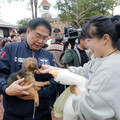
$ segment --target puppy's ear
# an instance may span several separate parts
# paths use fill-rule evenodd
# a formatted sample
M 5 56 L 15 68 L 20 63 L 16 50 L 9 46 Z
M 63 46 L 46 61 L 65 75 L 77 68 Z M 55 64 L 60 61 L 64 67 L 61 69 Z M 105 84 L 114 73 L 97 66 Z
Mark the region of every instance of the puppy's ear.
M 29 64 L 28 67 L 29 70 L 32 71 L 39 69 L 37 68 L 39 67 L 35 64 Z
M 30 65 L 29 63 L 27 67 L 29 71 L 33 71 L 31 63 Z

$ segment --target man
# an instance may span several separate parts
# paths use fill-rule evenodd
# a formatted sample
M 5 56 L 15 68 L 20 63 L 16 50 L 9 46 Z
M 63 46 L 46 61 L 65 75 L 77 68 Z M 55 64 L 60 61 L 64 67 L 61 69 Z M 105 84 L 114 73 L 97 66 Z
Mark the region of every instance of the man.
M 59 36 L 61 31 L 60 30 L 59 28 L 55 28 L 53 31 L 54 35 L 53 40 L 52 38 L 51 43 L 52 45 L 55 41 L 55 37 Z
M 55 28 L 53 31 L 55 37 L 59 36 L 61 31 L 60 30 L 59 28 Z
M 11 34 L 11 38 L 12 42 L 17 42 L 18 38 L 17 36 L 13 34 L 12 36 Z
M 24 58 L 30 57 L 34 57 L 38 60 L 39 64 L 48 64 L 54 66 L 55 66 L 55 64 L 52 53 L 49 52 L 43 49 L 42 48 L 47 38 L 51 33 L 51 27 L 49 23 L 49 22 L 42 18 L 35 18 L 30 21 L 28 25 L 30 26 L 27 30 L 27 40 L 23 42 L 17 42 L 6 45 L 2 52 L 0 56 L 0 94 L 2 93 L 4 97 L 4 110 L 5 108 L 4 116 L 3 120 L 34 120 L 32 119 L 39 120 L 51 120 L 51 114 L 50 105 L 51 103 L 52 105 L 55 100 L 58 89 L 61 85 L 56 83 L 53 78 L 52 75 L 48 74 L 41 75 L 35 74 L 35 77 L 36 81 L 48 81 L 48 80 L 52 83 L 48 86 L 43 87 L 42 89 L 38 91 L 40 102 L 39 101 L 39 106 L 36 108 L 34 108 L 34 104 L 33 97 L 27 91 L 32 85 L 32 84 L 22 87 L 18 84 L 25 80 L 24 79 L 20 79 L 14 82 L 9 86 L 8 86 L 7 82 L 7 78 L 10 74 L 14 72 L 19 71 Z
M 25 41 L 27 39 L 26 36 L 27 38 L 26 34 L 28 26 L 23 26 L 21 27 L 20 27 L 17 33 L 18 33 L 21 41 Z
M 47 50 L 53 53 L 54 58 L 57 66 L 61 68 L 64 68 L 63 62 L 61 58 L 60 58 L 63 51 L 63 44 L 62 43 L 63 39 L 62 35 L 60 35 L 55 38 L 55 43 L 53 43 L 53 44 L 48 46 Z
M 69 42 L 68 48 L 65 52 L 64 56 L 63 57 L 63 63 L 70 66 L 74 66 L 79 67 L 77 66 L 82 66 L 90 60 L 90 53 L 89 55 L 88 51 L 84 51 L 88 49 L 87 42 L 82 36 L 83 35 L 80 35 L 78 40 L 78 44 L 79 43 L 77 48 L 71 49 L 71 45 Z

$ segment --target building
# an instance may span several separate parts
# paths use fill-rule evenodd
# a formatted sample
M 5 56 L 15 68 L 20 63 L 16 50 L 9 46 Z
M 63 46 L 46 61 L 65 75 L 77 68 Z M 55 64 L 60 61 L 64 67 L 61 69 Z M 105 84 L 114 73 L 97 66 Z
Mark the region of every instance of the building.
M 39 11 L 41 17 L 42 14 L 50 13 L 49 12 L 51 5 L 47 0 L 42 0 L 42 1 L 39 6 L 39 8 L 38 6 L 40 13 Z
M 19 27 L 17 25 L 13 25 L 5 22 L 1 20 L 0 21 L 0 37 L 7 37 L 14 33 L 16 31 L 16 27 L 17 28 Z

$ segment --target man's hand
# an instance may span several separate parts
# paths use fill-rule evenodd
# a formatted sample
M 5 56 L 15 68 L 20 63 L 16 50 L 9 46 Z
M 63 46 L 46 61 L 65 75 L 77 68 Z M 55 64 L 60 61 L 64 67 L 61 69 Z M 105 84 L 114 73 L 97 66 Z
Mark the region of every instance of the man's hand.
M 71 44 L 69 43 L 67 48 L 70 49 L 71 49 Z
M 21 95 L 19 96 L 24 95 L 29 95 L 29 92 L 28 94 L 27 90 L 32 87 L 33 84 L 31 84 L 27 86 L 20 86 L 19 84 L 24 81 L 24 77 L 23 79 L 18 79 L 20 80 L 15 81 L 8 87 L 7 87 L 5 91 L 8 96 L 17 96 Z
M 81 90 L 75 85 L 71 85 L 73 86 L 70 86 L 71 93 L 75 94 L 77 97 L 81 92 Z
M 22 95 L 16 96 L 19 98 L 25 100 L 33 100 L 34 98 L 34 96 L 30 94 L 28 95 Z

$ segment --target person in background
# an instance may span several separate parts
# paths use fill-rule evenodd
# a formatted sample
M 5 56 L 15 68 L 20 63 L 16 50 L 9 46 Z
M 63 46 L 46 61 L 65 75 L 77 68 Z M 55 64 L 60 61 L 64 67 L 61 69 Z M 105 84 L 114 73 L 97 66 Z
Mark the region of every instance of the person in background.
M 59 36 L 61 31 L 60 30 L 59 28 L 55 28 L 53 31 L 55 37 Z
M 60 30 L 59 28 L 54 28 L 53 32 L 54 34 L 54 38 L 51 40 L 51 44 L 55 43 L 55 37 L 59 36 L 61 31 Z
M 14 34 L 10 36 L 12 37 L 11 38 L 12 42 L 17 42 L 18 39 L 16 35 Z
M 26 32 L 28 27 L 29 26 L 22 26 L 22 28 L 21 26 L 17 32 L 18 33 L 21 40 L 21 41 L 25 41 L 27 38 Z
M 5 38 L 1 40 L 1 52 L 5 45 L 7 45 L 9 43 L 13 42 L 7 38 Z
M 53 53 L 53 56 L 55 60 L 57 66 L 59 67 L 64 68 L 64 65 L 62 59 L 60 58 L 63 51 L 63 47 L 62 40 L 63 42 L 63 37 L 64 36 L 60 35 L 56 37 L 55 38 L 55 42 L 52 44 L 48 46 L 47 50 Z
M 43 47 L 41 48 L 45 48 L 43 49 L 47 50 L 48 46 L 49 45 L 45 43 Z
M 69 66 L 74 66 L 79 67 L 77 66 L 82 66 L 86 63 L 91 59 L 90 56 L 89 52 L 85 50 L 88 50 L 87 41 L 84 37 L 80 34 L 78 41 L 79 44 L 78 44 L 77 48 L 71 48 L 71 44 L 69 43 L 68 45 L 68 49 L 64 51 L 66 52 L 65 53 L 63 57 L 63 63 Z

